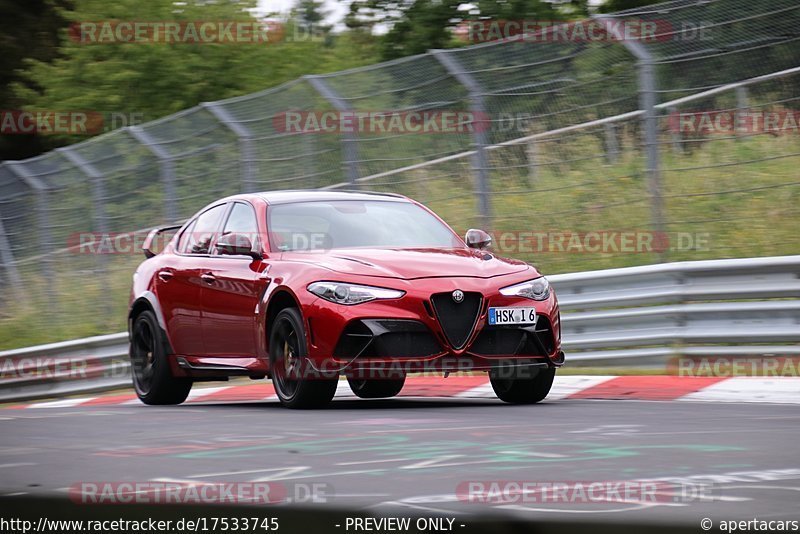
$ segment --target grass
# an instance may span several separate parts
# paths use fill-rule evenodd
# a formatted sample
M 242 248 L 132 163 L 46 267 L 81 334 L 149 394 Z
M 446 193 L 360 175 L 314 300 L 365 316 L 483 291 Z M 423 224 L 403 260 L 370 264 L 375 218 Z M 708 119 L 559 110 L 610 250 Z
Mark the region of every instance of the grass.
M 663 171 L 661 176 L 665 218 L 672 246 L 679 232 L 691 236 L 706 234 L 707 246 L 675 248 L 662 255 L 646 250 L 632 253 L 612 252 L 561 252 L 546 250 L 502 250 L 498 253 L 529 261 L 549 274 L 641 265 L 663 260 L 671 261 L 795 254 L 800 250 L 797 213 L 800 206 L 800 172 L 798 168 L 799 136 L 772 137 L 763 135 L 739 140 L 719 139 L 689 146 L 690 151 L 680 154 L 662 149 Z M 524 157 L 524 146 L 491 151 L 494 232 L 537 232 L 650 231 L 653 227 L 643 158 L 635 146 L 635 133 L 622 132 L 620 159 L 612 163 L 592 155 L 603 153 L 598 137 L 586 133 L 555 141 L 541 142 L 538 147 L 539 160 L 533 177 Z M 53 277 L 45 277 L 41 262 L 20 266 L 24 291 L 16 297 L 8 286 L 4 287 L 0 315 L 0 350 L 121 331 L 126 328 L 126 309 L 132 274 L 143 255 L 98 256 L 59 253 L 50 256 Z M 384 183 L 370 182 L 369 189 L 399 191 L 426 203 L 459 231 L 479 225 L 468 160 L 408 172 Z

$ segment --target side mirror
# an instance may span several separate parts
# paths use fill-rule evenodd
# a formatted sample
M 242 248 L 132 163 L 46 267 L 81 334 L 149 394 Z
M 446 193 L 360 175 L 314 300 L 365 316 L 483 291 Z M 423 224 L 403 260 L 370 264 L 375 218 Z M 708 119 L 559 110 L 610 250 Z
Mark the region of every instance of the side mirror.
M 485 231 L 478 229 L 470 229 L 466 232 L 465 241 L 469 248 L 480 249 L 484 249 L 488 247 L 492 244 L 492 237 Z
M 180 229 L 183 225 L 174 225 L 172 226 L 162 227 L 151 230 L 142 245 L 142 250 L 146 258 L 151 258 L 159 254 L 154 250 L 156 242 L 164 240 L 159 238 L 162 233 Z M 165 243 L 161 243 L 163 246 Z
M 261 254 L 252 250 L 252 243 L 246 235 L 239 233 L 231 233 L 220 236 L 216 244 L 216 247 L 220 255 L 246 255 L 256 259 L 261 259 Z

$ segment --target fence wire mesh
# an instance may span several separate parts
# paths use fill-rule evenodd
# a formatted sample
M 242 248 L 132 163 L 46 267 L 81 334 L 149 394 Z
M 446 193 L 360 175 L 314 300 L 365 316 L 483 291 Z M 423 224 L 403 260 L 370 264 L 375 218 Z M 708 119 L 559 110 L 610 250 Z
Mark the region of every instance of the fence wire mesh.
M 800 45 L 800 4 L 795 0 L 679 0 L 596 18 L 611 33 L 648 21 L 658 31 L 649 38 L 564 39 L 558 29 L 460 48 L 444 50 L 333 74 L 307 77 L 254 94 L 205 104 L 141 126 L 122 129 L 30 160 L 0 164 L 0 348 L 123 330 L 131 275 L 140 259 L 137 247 L 150 227 L 183 220 L 211 201 L 232 193 L 303 188 L 366 189 L 402 193 L 424 202 L 460 232 L 481 224 L 494 233 L 496 251 L 533 262 L 548 274 L 680 260 L 791 254 L 798 252 L 797 216 L 800 204 Z M 327 113 L 371 115 L 367 128 L 293 128 L 290 117 L 319 118 Z M 382 127 L 391 116 L 418 113 L 440 118 L 456 111 L 455 125 L 446 131 Z M 110 255 L 82 243 L 100 233 L 126 237 Z

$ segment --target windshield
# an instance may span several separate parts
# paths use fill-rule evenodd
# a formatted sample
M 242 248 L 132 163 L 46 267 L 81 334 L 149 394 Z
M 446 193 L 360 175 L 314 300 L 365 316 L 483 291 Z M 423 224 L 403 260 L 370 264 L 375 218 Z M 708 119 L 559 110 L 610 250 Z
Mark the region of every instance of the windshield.
M 268 208 L 270 238 L 273 249 L 284 251 L 297 250 L 319 250 L 335 248 L 448 248 L 464 246 L 451 229 L 426 210 L 415 204 L 407 202 L 348 200 L 338 201 L 318 201 L 273 205 Z

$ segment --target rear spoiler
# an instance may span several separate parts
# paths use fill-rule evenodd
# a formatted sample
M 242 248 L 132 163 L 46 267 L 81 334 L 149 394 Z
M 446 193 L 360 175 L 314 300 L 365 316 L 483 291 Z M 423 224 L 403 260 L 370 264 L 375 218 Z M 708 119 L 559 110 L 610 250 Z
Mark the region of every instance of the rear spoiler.
M 175 225 L 157 228 L 151 230 L 146 238 L 143 243 L 142 248 L 144 254 L 148 259 L 153 257 L 158 253 L 152 252 L 152 245 L 158 235 L 166 231 L 175 230 L 179 229 L 184 225 L 180 224 L 181 225 Z

